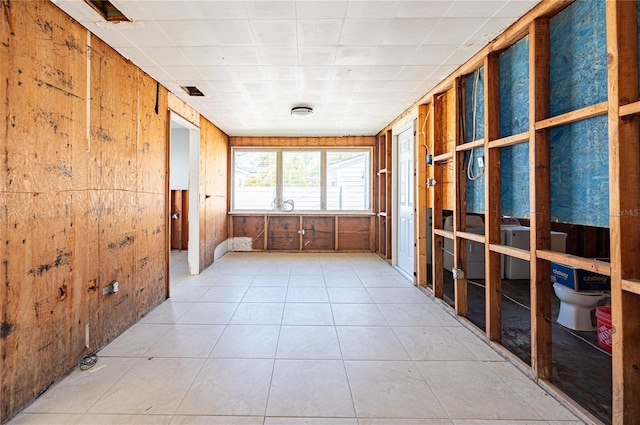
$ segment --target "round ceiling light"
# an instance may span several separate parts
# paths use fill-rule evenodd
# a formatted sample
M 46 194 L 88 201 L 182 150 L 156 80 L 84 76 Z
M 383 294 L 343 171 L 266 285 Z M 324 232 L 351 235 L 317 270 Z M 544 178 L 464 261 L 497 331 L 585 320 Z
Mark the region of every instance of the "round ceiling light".
M 291 110 L 291 115 L 294 116 L 300 116 L 300 117 L 304 116 L 308 116 L 313 114 L 313 110 L 311 107 L 301 106 L 296 106 L 298 107 L 293 107 Z

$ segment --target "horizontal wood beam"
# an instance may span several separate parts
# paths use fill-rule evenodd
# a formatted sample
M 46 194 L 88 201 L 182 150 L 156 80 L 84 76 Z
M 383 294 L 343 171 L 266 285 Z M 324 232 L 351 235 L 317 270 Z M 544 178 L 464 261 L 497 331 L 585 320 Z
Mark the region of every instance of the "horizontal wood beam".
M 531 256 L 529 251 L 527 250 L 504 245 L 496 244 L 490 244 L 490 251 L 496 252 L 502 254 L 517 258 L 526 261 L 530 261 Z
M 449 239 L 453 239 L 454 237 L 454 233 L 451 231 L 446 230 L 442 229 L 433 229 L 433 233 L 436 235 L 444 237 Z
M 597 104 L 556 116 L 539 121 L 535 123 L 535 131 L 567 124 L 606 114 L 608 111 L 608 102 L 605 101 Z
M 634 279 L 622 279 L 621 283 L 622 285 L 622 289 L 625 291 L 633 293 L 640 295 L 640 280 Z
M 372 147 L 376 145 L 376 136 L 346 136 L 332 137 L 328 136 L 310 137 L 264 137 L 242 136 L 233 136 L 229 138 L 229 145 L 233 147 L 240 147 L 244 146 L 251 147 L 261 146 L 268 147 L 285 147 L 289 146 L 296 147 L 304 146 L 313 147 L 346 147 L 350 146 L 359 147 Z
M 481 235 L 473 233 L 458 231 L 455 236 L 463 239 L 470 240 L 480 243 L 484 244 L 485 243 L 485 239 L 484 235 Z
M 522 143 L 529 141 L 529 132 L 527 131 L 525 132 L 506 137 L 491 141 L 488 144 L 489 149 L 506 147 Z
M 448 161 L 452 159 L 453 159 L 453 152 L 449 152 L 434 156 L 432 160 L 434 161 L 432 162 L 441 162 Z
M 631 115 L 640 114 L 640 101 L 632 103 L 625 105 L 623 105 L 619 107 L 619 114 L 621 117 Z
M 480 147 L 484 147 L 484 139 L 479 139 L 481 140 L 478 140 L 466 143 L 456 146 L 455 150 L 459 152 L 461 151 L 465 151 L 474 149 Z
M 544 260 L 582 269 L 605 275 L 610 276 L 611 272 L 611 267 L 609 263 L 603 261 L 581 257 L 569 254 L 546 250 L 537 250 L 537 256 Z

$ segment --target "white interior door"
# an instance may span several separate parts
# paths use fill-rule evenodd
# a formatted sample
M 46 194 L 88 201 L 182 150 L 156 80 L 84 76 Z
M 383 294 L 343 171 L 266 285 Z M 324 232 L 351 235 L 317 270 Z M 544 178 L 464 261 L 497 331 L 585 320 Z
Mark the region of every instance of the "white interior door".
M 398 135 L 397 142 L 397 184 L 397 202 L 398 208 L 397 229 L 397 265 L 410 276 L 414 275 L 414 251 L 415 246 L 414 233 L 414 166 L 414 145 L 413 128 L 409 128 Z

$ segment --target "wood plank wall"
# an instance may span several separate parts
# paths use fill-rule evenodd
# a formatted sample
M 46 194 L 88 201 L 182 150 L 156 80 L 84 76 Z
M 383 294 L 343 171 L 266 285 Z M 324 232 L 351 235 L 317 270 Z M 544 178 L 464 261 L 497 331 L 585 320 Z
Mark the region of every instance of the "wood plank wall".
M 0 1 L 0 99 L 0 111 L 3 121 L 0 139 L 0 261 L 3 279 L 0 289 L 0 422 L 6 420 L 75 366 L 81 358 L 106 344 L 167 297 L 169 188 L 167 176 L 169 128 L 168 91 L 48 1 Z M 202 120 L 204 194 L 211 195 L 203 201 L 203 267 L 213 259 L 213 248 L 226 239 L 226 181 L 227 137 L 212 124 Z M 119 281 L 119 293 L 102 296 L 102 289 L 115 279 Z M 89 340 L 85 341 L 85 327 L 89 327 Z
M 420 108 L 418 127 L 435 125 L 420 140 L 420 144 L 427 143 L 434 157 L 434 163 L 444 165 L 458 154 L 476 147 L 483 147 L 487 169 L 485 176 L 485 236 L 469 235 L 456 229 L 450 233 L 441 229 L 442 210 L 454 209 L 455 216 L 464 217 L 466 201 L 463 188 L 450 188 L 454 176 L 442 166 L 431 166 L 427 173 L 438 181 L 435 187 L 418 191 L 418 201 L 434 207 L 433 262 L 433 292 L 435 297 L 442 298 L 442 255 L 438 247 L 444 237 L 452 237 L 456 241 L 472 239 L 486 244 L 486 340 L 499 343 L 501 336 L 500 272 L 498 267 L 501 253 L 531 261 L 531 348 L 532 363 L 528 373 L 542 385 L 553 390 L 552 355 L 550 262 L 554 261 L 611 276 L 612 286 L 613 345 L 612 362 L 613 413 L 611 424 L 640 424 L 640 404 L 637 399 L 640 388 L 638 355 L 640 348 L 640 270 L 639 264 L 640 236 L 638 214 L 640 207 L 640 106 L 638 85 L 638 1 L 606 0 L 606 17 L 608 68 L 608 100 L 550 118 L 549 104 L 554 95 L 549 88 L 549 20 L 574 1 L 544 0 L 428 93 L 378 134 L 380 138 L 416 108 Z M 550 248 L 550 201 L 549 132 L 553 127 L 608 114 L 609 150 L 610 247 L 611 263 L 595 260 L 582 249 L 583 257 L 553 252 Z M 529 142 L 529 170 L 530 194 L 530 224 L 533 229 L 530 250 L 519 250 L 500 243 L 500 148 Z M 529 39 L 529 130 L 522 133 L 500 138 L 500 121 L 497 55 L 528 35 Z M 458 137 L 450 132 L 458 113 L 451 113 L 452 94 L 459 81 L 482 67 L 485 73 L 484 139 L 453 147 L 450 142 Z M 564 394 L 557 392 L 588 424 L 598 422 L 588 411 L 574 403 Z M 456 313 L 464 317 L 464 309 L 459 306 L 458 299 L 465 297 L 463 285 L 456 285 Z M 423 244 L 419 244 L 418 258 L 423 255 Z M 423 273 L 417 284 L 426 285 Z

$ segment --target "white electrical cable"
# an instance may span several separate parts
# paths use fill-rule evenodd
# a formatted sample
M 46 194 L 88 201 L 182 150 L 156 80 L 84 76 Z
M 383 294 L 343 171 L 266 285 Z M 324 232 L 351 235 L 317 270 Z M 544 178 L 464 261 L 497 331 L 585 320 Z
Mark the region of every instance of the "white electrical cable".
M 480 74 L 480 70 L 478 69 L 475 76 L 474 80 L 472 100 L 473 101 L 472 126 L 472 142 L 476 140 L 476 127 L 477 105 L 477 88 L 479 81 Z M 469 160 L 467 166 L 467 176 L 469 180 L 474 181 L 478 180 L 484 173 L 484 168 L 482 168 L 479 174 L 474 175 L 473 171 L 472 166 L 474 159 L 474 154 L 475 148 L 470 150 L 470 155 Z

